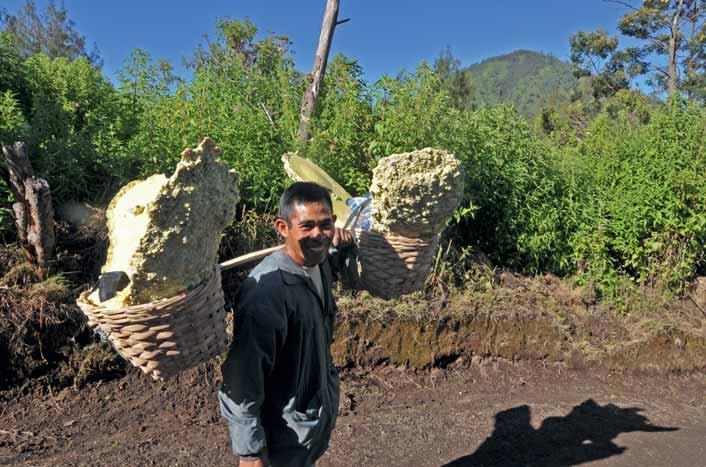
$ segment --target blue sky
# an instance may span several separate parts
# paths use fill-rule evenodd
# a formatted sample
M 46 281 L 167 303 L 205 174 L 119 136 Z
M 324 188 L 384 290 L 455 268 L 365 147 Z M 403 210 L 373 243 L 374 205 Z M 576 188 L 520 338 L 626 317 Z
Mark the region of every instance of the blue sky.
M 368 80 L 374 80 L 385 74 L 394 75 L 402 69 L 413 70 L 421 60 L 431 61 L 448 45 L 465 66 L 489 57 L 521 49 L 537 50 L 569 60 L 569 35 L 579 30 L 591 30 L 600 27 L 612 32 L 623 10 L 616 5 L 597 0 L 506 0 L 502 1 L 460 0 L 342 0 L 338 19 L 351 18 L 350 22 L 338 27 L 334 38 L 332 53 L 341 52 L 358 60 Z M 288 36 L 293 44 L 294 57 L 298 70 L 309 70 L 317 42 L 325 0 L 202 0 L 198 1 L 134 0 L 107 1 L 93 0 L 63 0 L 65 5 L 79 32 L 85 35 L 89 44 L 96 43 L 104 62 L 103 72 L 112 79 L 133 48 L 147 49 L 154 58 L 167 59 L 182 73 L 182 57 L 190 55 L 206 34 L 213 37 L 217 17 L 248 18 L 263 32 L 272 32 Z M 3 0 L 1 5 L 13 14 L 25 0 Z M 49 0 L 36 0 L 43 9 Z

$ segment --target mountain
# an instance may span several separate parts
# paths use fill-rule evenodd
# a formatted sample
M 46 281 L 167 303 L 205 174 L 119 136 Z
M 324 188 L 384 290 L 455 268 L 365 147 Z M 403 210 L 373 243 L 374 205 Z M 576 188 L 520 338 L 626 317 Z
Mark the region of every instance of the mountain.
M 577 82 L 572 73 L 572 66 L 550 55 L 526 50 L 519 50 L 508 54 L 489 58 L 464 69 L 464 74 L 469 75 L 473 90 L 473 100 L 476 105 L 495 105 L 503 103 L 513 104 L 522 115 L 532 118 L 538 114 L 544 106 L 554 106 L 568 102 Z

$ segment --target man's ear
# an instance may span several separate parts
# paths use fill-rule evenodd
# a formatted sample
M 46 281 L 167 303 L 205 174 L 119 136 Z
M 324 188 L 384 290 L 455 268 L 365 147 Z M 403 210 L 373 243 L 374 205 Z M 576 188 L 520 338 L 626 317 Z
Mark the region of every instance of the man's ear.
M 277 218 L 274 223 L 275 228 L 279 235 L 283 238 L 287 238 L 288 234 L 289 226 L 287 222 L 283 219 L 281 218 Z

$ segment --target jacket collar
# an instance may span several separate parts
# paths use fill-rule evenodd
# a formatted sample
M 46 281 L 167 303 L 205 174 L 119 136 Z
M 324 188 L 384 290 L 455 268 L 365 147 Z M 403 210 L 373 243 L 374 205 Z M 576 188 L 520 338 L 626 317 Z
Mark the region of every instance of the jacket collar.
M 309 276 L 302 266 L 297 263 L 287 254 L 281 250 L 271 254 L 271 260 L 276 268 L 290 274 L 283 274 L 283 278 L 284 282 L 290 285 L 298 284 L 302 279 L 306 280 Z
M 290 274 L 283 274 L 284 280 L 286 284 L 295 284 L 300 282 L 300 280 L 308 277 L 306 271 L 287 254 L 283 251 L 278 251 L 272 255 L 276 255 L 275 260 L 278 268 L 282 271 L 289 273 Z
M 324 297 L 320 296 L 313 283 L 310 277 L 305 270 L 288 255 L 284 251 L 280 250 L 270 255 L 271 260 L 274 266 L 283 271 L 282 277 L 285 284 L 290 285 L 298 285 L 304 283 L 313 293 L 319 302 L 323 310 L 330 309 L 326 305 L 330 292 L 324 286 Z M 326 284 L 328 280 L 327 276 L 328 274 L 325 261 L 319 265 L 323 282 Z

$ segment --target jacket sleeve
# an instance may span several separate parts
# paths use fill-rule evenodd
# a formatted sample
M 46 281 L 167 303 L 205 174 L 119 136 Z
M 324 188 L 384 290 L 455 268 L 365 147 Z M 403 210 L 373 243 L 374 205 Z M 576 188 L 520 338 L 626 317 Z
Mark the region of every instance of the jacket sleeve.
M 222 367 L 223 382 L 219 395 L 221 413 L 228 423 L 233 451 L 240 456 L 257 455 L 267 445 L 261 419 L 261 409 L 265 396 L 265 384 L 274 367 L 278 350 L 282 344 L 286 335 L 286 315 L 282 305 L 283 300 L 278 300 L 278 294 L 250 278 L 242 285 L 235 316 L 234 338 L 227 357 Z
M 357 267 L 356 261 L 357 257 L 357 247 L 350 245 L 341 248 L 333 249 L 328 259 L 332 274 L 332 281 L 335 282 L 341 281 L 342 285 L 347 288 L 355 288 L 358 280 Z

